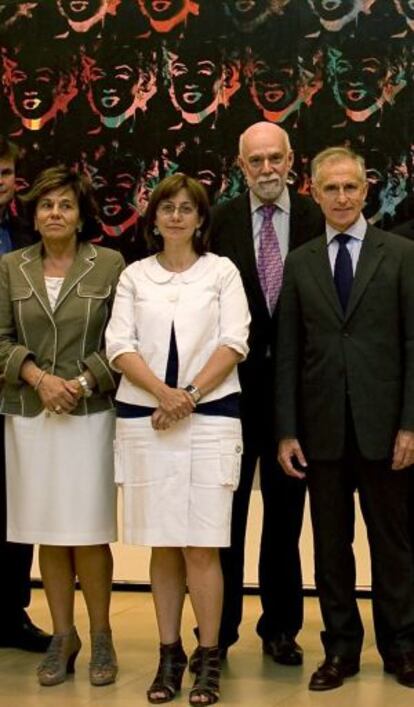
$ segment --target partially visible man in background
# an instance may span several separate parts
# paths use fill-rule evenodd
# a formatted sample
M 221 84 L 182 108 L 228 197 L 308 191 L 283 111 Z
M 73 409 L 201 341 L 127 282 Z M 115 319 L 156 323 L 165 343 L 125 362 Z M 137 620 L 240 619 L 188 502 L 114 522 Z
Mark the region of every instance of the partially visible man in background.
M 0 647 L 13 647 L 36 652 L 46 651 L 51 637 L 34 625 L 25 610 L 30 601 L 30 574 L 33 552 L 33 546 L 6 542 L 6 519 L 7 515 L 6 500 L 4 439 L 4 418 L 0 414 L 0 569 L 1 573 L 0 586 Z M 19 157 L 18 147 L 0 135 L 0 256 L 12 250 L 29 245 L 32 241 L 32 235 L 15 212 L 13 205 L 16 183 L 15 167 Z

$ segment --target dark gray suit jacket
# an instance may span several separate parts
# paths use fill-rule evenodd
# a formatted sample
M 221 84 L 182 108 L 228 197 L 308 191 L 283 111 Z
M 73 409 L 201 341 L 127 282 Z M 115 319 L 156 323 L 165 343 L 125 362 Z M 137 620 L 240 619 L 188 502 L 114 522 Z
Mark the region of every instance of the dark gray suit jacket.
M 247 297 L 252 319 L 250 328 L 249 343 L 250 351 L 247 360 L 239 366 L 239 371 L 243 393 L 255 397 L 262 397 L 261 387 L 263 383 L 267 387 L 271 384 L 263 367 L 269 347 L 273 351 L 275 344 L 275 324 L 277 316 L 277 308 L 272 318 L 269 314 L 258 276 L 253 240 L 249 191 L 238 197 L 214 207 L 211 232 L 212 242 L 212 250 L 218 254 L 229 257 L 239 269 Z M 309 198 L 298 194 L 293 190 L 289 190 L 291 203 L 289 237 L 289 250 L 292 250 L 320 233 L 324 226 L 323 218 L 318 206 Z M 264 375 L 267 379 L 262 382 Z
M 325 235 L 310 242 L 288 256 L 280 301 L 277 361 L 277 425 L 279 438 L 298 437 L 309 458 L 335 460 L 342 454 L 345 440 L 346 403 L 349 399 L 361 453 L 368 459 L 384 459 L 391 455 L 397 429 L 414 430 L 414 244 L 407 239 L 368 226 L 359 259 L 347 311 L 342 312 L 331 272 Z

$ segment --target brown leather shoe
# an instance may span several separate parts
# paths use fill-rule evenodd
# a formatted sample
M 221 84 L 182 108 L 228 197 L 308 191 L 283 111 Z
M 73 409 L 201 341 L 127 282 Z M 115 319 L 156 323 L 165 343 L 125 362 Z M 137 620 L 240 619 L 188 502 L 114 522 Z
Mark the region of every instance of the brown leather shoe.
M 384 663 L 384 670 L 388 673 L 396 674 L 395 675 L 397 682 L 407 687 L 414 688 L 414 651 L 410 651 L 386 660 Z
M 268 641 L 263 640 L 263 653 L 271 656 L 274 661 L 285 666 L 300 666 L 303 662 L 303 651 L 300 645 L 296 642 L 294 638 L 285 634 L 280 634 L 272 640 Z
M 360 668 L 358 659 L 353 660 L 345 659 L 340 656 L 329 656 L 325 660 L 312 675 L 309 684 L 309 690 L 318 691 L 322 691 L 334 689 L 342 686 L 345 678 L 350 677 L 358 673 Z

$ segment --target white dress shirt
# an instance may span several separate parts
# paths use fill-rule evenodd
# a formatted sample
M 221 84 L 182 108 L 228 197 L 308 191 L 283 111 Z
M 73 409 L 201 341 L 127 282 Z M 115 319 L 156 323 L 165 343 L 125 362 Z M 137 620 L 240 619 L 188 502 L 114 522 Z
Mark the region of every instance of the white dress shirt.
M 346 246 L 351 256 L 353 271 L 354 276 L 355 274 L 357 265 L 363 241 L 367 227 L 367 223 L 363 215 L 361 214 L 358 220 L 344 232 L 351 237 Z M 341 232 L 327 224 L 326 225 L 326 233 L 328 248 L 328 254 L 332 273 L 334 273 L 335 262 L 339 247 L 339 242 L 334 238 Z

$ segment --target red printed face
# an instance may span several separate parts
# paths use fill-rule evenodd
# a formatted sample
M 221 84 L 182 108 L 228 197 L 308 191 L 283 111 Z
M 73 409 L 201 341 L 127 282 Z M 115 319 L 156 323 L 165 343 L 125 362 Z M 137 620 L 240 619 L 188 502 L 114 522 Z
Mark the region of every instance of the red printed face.
M 163 20 L 172 19 L 182 11 L 187 3 L 186 0 L 138 0 L 140 6 L 144 14 L 151 19 L 158 20 Z
M 70 20 L 74 22 L 82 22 L 90 19 L 102 9 L 106 1 L 107 0 L 58 0 L 58 5 L 62 13 Z
M 254 101 L 259 108 L 268 111 L 277 112 L 286 108 L 294 102 L 298 95 L 298 80 L 297 73 L 294 66 L 287 60 L 278 60 L 271 68 L 265 60 L 258 58 L 252 61 L 252 69 L 251 73 L 252 77 L 251 93 Z
M 47 114 L 53 111 L 58 90 L 59 78 L 55 70 L 49 66 L 29 67 L 17 64 L 11 71 L 10 100 L 14 112 L 22 118 L 38 120 Z

